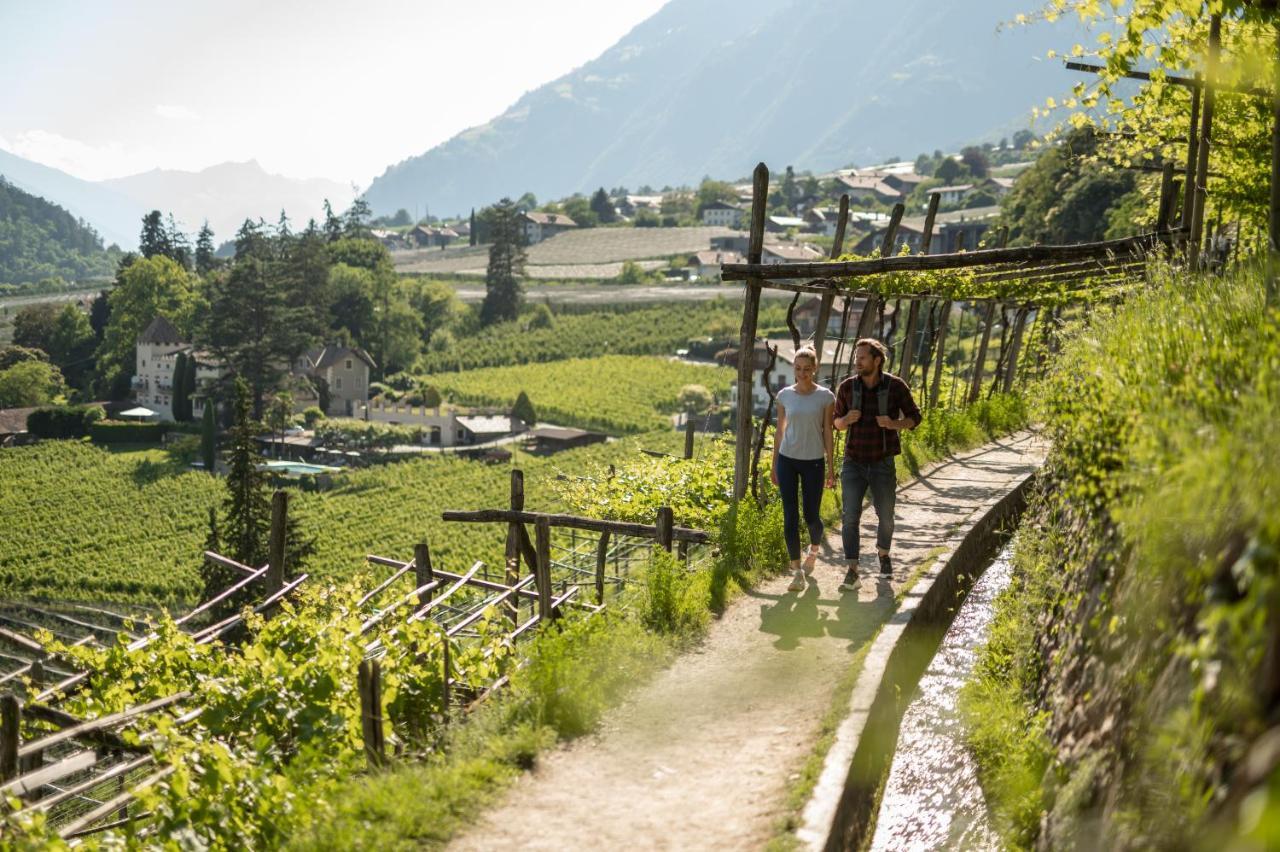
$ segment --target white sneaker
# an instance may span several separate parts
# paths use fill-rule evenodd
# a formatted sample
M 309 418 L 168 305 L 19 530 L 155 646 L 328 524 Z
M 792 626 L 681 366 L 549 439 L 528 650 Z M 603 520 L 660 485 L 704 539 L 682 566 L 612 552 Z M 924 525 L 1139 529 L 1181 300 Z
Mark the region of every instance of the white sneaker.
M 788 591 L 802 591 L 807 588 L 806 577 L 802 570 L 797 570 L 791 582 L 788 587 Z

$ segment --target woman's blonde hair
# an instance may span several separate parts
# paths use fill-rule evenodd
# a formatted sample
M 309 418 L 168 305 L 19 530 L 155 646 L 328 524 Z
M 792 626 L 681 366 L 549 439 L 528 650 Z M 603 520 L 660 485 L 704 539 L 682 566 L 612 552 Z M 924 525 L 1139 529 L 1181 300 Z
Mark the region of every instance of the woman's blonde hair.
M 815 348 L 809 344 L 797 349 L 793 357 L 793 363 L 803 358 L 808 358 L 816 369 L 819 366 Z

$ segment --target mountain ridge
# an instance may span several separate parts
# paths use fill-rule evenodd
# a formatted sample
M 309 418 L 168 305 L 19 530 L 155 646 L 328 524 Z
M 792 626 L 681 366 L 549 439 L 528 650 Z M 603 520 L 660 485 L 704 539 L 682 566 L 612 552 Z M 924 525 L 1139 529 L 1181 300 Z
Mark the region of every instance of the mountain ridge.
M 1035 60 L 1066 39 L 1063 25 L 1011 29 L 996 36 L 997 25 L 1025 9 L 1026 0 L 988 0 L 958 8 L 924 0 L 902 0 L 891 7 L 826 0 L 673 0 L 589 63 L 525 94 L 503 113 L 385 171 L 363 194 L 377 214 L 426 202 L 436 211 L 454 213 L 530 190 L 541 199 L 606 187 L 697 183 L 704 176 L 726 177 L 749 174 L 756 161 L 820 171 L 856 162 L 866 164 L 977 141 L 1008 127 L 1048 94 L 1058 94 L 1071 83 L 1057 67 Z

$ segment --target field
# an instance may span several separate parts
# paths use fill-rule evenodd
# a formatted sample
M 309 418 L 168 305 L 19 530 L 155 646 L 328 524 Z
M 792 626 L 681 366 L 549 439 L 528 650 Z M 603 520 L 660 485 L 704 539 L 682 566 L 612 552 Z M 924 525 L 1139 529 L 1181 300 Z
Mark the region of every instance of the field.
M 480 369 L 457 373 L 440 373 L 422 378 L 439 389 L 445 398 L 462 405 L 509 406 L 522 390 L 530 397 L 540 421 L 604 431 L 615 434 L 646 432 L 670 424 L 667 415 L 674 411 L 676 399 L 683 385 L 701 384 L 724 401 L 727 397 L 734 373 L 728 368 L 681 363 L 662 358 L 608 355 L 589 359 L 572 359 L 542 364 Z
M 191 599 L 199 594 L 198 563 L 205 539 L 208 508 L 221 503 L 222 481 L 184 469 L 158 449 L 110 452 L 86 443 L 48 441 L 35 446 L 0 450 L 0 514 L 7 522 L 0 558 L 0 596 L 165 603 Z M 501 565 L 505 532 L 495 525 L 444 525 L 439 513 L 448 508 L 494 508 L 506 505 L 510 468 L 444 457 L 433 457 L 351 472 L 335 490 L 318 494 L 295 492 L 291 507 L 301 520 L 305 533 L 317 537 L 317 551 L 306 570 L 320 574 L 341 574 L 360 567 L 367 553 L 410 559 L 414 543 L 426 537 L 437 564 L 455 570 L 481 559 L 491 566 Z M 515 462 L 526 472 L 527 506 L 538 510 L 559 509 L 552 487 L 557 471 L 580 475 L 592 467 L 636 455 L 640 446 L 673 451 L 682 438 L 671 431 L 537 458 L 519 453 Z
M 688 227 L 684 228 L 595 228 L 563 233 L 527 248 L 529 278 L 613 278 L 620 272 L 623 260 L 654 261 L 640 264 L 646 268 L 658 268 L 665 265 L 657 260 L 674 255 L 688 254 L 709 248 L 711 237 L 732 233 L 729 229 L 718 227 Z M 489 248 L 464 246 L 459 248 L 414 250 L 394 253 L 393 259 L 398 272 L 419 274 L 450 273 L 484 276 Z

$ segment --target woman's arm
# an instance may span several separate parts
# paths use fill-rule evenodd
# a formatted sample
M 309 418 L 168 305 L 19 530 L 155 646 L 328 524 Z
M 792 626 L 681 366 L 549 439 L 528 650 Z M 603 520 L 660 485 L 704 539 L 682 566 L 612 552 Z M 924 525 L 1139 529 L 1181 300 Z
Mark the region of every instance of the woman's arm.
M 834 487 L 835 476 L 834 465 L 834 442 L 833 435 L 834 403 L 824 408 L 822 433 L 826 466 L 826 486 L 830 488 Z
M 786 417 L 784 408 L 780 403 L 777 404 L 778 414 L 772 450 L 771 473 L 771 481 L 775 486 L 778 484 L 777 471 L 777 463 L 781 441 L 785 430 L 785 421 Z

